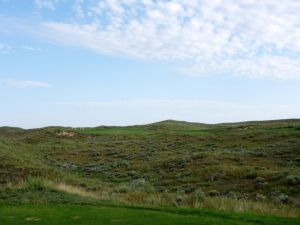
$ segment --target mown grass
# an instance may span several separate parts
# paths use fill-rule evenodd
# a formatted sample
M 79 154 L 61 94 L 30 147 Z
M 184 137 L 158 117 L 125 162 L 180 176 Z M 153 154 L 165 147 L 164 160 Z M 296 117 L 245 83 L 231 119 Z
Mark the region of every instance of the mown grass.
M 210 211 L 170 209 L 149 209 L 125 207 L 119 207 L 76 205 L 28 205 L 16 206 L 0 205 L 0 216 L 2 225 L 36 224 L 54 224 L 58 225 L 75 224 L 90 225 L 88 224 L 99 225 L 121 224 L 128 225 L 148 224 L 159 225 L 180 225 L 191 225 L 195 224 L 200 225 L 251 225 L 255 224 L 276 225 L 295 225 L 300 224 L 300 220 L 296 219 L 258 216 L 251 214 L 239 215 L 232 213 L 223 213 L 214 211 Z
M 97 128 L 92 128 L 80 129 L 76 130 L 83 134 L 96 134 L 101 135 L 99 134 L 106 135 L 137 135 L 141 136 L 145 135 L 149 135 L 154 133 L 154 131 L 148 130 L 143 128 L 135 127 L 99 127 Z

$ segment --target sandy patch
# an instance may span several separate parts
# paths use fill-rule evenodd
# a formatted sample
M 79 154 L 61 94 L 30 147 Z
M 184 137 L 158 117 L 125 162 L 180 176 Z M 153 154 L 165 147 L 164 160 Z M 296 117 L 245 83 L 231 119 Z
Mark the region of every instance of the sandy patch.
M 27 221 L 40 221 L 41 219 L 37 217 L 28 217 L 24 219 Z

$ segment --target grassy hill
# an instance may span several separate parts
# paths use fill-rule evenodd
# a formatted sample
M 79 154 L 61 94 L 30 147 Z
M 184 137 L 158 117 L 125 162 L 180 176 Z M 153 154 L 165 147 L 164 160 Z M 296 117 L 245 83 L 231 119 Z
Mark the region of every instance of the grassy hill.
M 48 127 L 28 130 L 9 127 L 0 127 L 0 203 L 7 205 L 13 203 L 40 204 L 49 203 L 54 204 L 66 202 L 70 204 L 101 202 L 105 201 L 129 205 L 204 208 L 298 217 L 300 212 L 300 120 L 259 121 L 219 124 L 203 124 L 169 120 L 151 124 L 122 127 L 103 126 L 91 128 Z M 66 198 L 61 192 L 79 196 L 78 198 Z M 20 211 L 28 210 L 25 206 Z

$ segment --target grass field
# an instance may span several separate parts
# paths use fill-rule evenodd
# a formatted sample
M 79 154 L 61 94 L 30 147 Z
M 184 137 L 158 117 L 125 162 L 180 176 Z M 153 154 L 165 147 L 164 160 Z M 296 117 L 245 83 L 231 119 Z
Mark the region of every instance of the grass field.
M 96 206 L 64 205 L 36 205 L 8 206 L 0 205 L 0 211 L 1 225 L 41 224 L 42 225 L 67 225 L 71 224 L 86 225 L 109 225 L 113 224 L 128 225 L 138 225 L 142 224 L 153 225 L 234 225 L 252 225 L 256 224 L 275 225 L 295 225 L 300 224 L 300 220 L 288 218 L 282 218 L 266 216 L 259 216 L 251 214 L 239 214 L 200 210 L 176 209 L 149 209 L 122 207 Z
M 69 209 L 70 215 L 65 211 L 65 219 L 54 224 L 63 224 L 79 211 L 83 213 L 79 218 L 92 217 L 92 212 L 99 211 L 95 218 L 107 212 L 106 224 L 114 223 L 135 224 L 147 223 L 147 218 L 167 218 L 154 220 L 158 224 L 169 224 L 176 224 L 174 220 L 181 224 L 213 224 L 227 224 L 219 222 L 228 220 L 228 224 L 299 224 L 300 208 L 300 120 L 269 121 L 221 124 L 212 125 L 174 121 L 164 121 L 152 124 L 126 127 L 108 127 L 104 126 L 89 128 L 50 127 L 26 130 L 12 127 L 0 127 L 0 199 L 1 209 L 0 216 L 5 216 L 6 224 L 48 223 L 47 214 L 53 209 L 53 220 L 61 218 L 62 209 Z M 132 205 L 142 207 L 166 207 L 189 208 L 187 215 L 171 212 L 123 208 L 99 207 L 94 206 L 104 202 L 112 203 L 116 205 Z M 212 211 L 204 216 L 190 213 L 202 209 L 229 211 L 237 213 L 249 213 L 241 215 L 242 219 L 236 221 L 231 214 L 230 218 L 217 215 L 211 216 Z M 108 221 L 113 216 L 113 212 L 120 216 L 128 211 L 129 221 Z M 26 220 L 35 208 L 39 221 Z M 82 220 L 77 219 L 72 224 L 82 224 Z M 12 216 L 8 212 L 16 212 L 15 221 Z M 269 217 L 262 217 L 256 215 L 269 215 Z M 254 222 L 259 217 L 261 222 Z M 282 219 L 289 217 L 294 219 Z

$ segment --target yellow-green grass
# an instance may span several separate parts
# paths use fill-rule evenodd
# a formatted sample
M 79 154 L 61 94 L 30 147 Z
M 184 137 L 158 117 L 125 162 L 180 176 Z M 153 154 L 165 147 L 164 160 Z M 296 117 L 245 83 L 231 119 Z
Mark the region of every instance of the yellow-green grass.
M 99 189 L 92 191 L 82 187 L 68 184 L 64 182 L 55 182 L 43 179 L 31 178 L 17 184 L 9 184 L 4 188 L 0 189 L 0 203 L 5 204 L 65 204 L 90 204 L 95 205 L 102 204 L 127 205 L 149 207 L 155 207 L 162 206 L 166 207 L 171 206 L 179 208 L 210 209 L 215 209 L 225 211 L 254 213 L 258 215 L 273 215 L 277 216 L 299 218 L 300 216 L 300 209 L 292 206 L 281 204 L 276 205 L 271 203 L 263 202 L 258 202 L 251 200 L 241 200 L 224 197 L 212 197 L 204 196 L 200 193 L 191 195 L 181 195 L 179 198 L 177 194 L 168 193 L 146 192 L 143 190 L 139 190 L 127 185 L 117 185 L 113 187 L 107 184 L 103 183 Z M 181 201 L 178 203 L 178 197 Z

